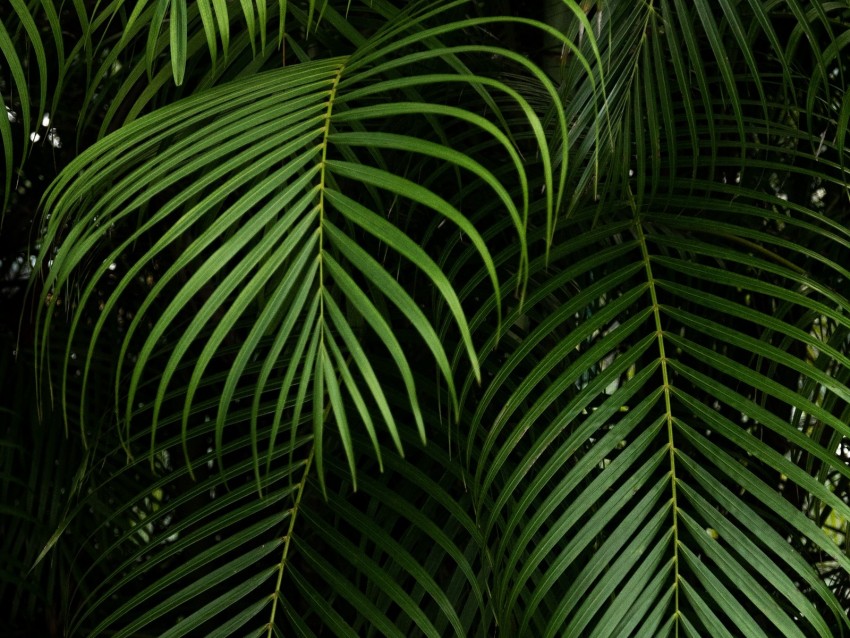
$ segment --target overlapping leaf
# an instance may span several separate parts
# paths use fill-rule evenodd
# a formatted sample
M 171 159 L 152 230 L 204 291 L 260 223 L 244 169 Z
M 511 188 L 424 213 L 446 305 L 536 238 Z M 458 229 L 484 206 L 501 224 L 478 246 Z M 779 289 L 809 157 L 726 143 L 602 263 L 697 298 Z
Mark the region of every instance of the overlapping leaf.
M 298 423 L 305 400 L 313 398 L 318 470 L 321 476 L 324 406 L 329 406 L 354 471 L 344 396 L 352 398 L 377 450 L 377 428 L 369 414 L 375 406 L 400 450 L 397 423 L 360 341 L 373 333 L 395 359 L 421 437 L 425 433 L 409 359 L 386 315 L 392 307 L 431 353 L 453 399 L 451 372 L 439 337 L 413 296 L 362 245 L 375 240 L 417 268 L 446 304 L 474 367 L 477 357 L 456 292 L 432 258 L 386 214 L 394 207 L 413 207 L 430 220 L 435 215 L 455 226 L 472 242 L 495 290 L 499 289 L 488 247 L 463 212 L 431 188 L 421 186 L 392 165 L 412 159 L 454 164 L 463 180 L 468 173 L 484 181 L 506 207 L 515 233 L 522 238 L 529 195 L 524 167 L 506 130 L 469 110 L 418 100 L 418 92 L 440 84 L 448 94 L 469 85 L 483 104 L 495 108 L 491 93 L 507 94 L 522 110 L 542 157 L 550 214 L 560 190 L 552 177 L 541 126 L 521 97 L 496 79 L 471 75 L 458 55 L 476 54 L 475 46 L 445 47 L 438 40 L 477 23 L 473 20 L 430 28 L 414 15 L 407 18 L 406 33 L 389 40 L 380 33 L 352 57 L 309 62 L 263 74 L 176 103 L 116 132 L 71 163 L 47 196 L 46 250 L 40 263 L 46 270 L 40 322 L 44 345 L 60 301 L 71 307 L 72 333 L 89 323 L 94 327 L 86 357 L 90 360 L 114 313 L 126 310 L 139 284 L 150 289 L 139 307 L 131 307 L 119 355 L 115 390 L 118 419 L 128 428 L 151 357 L 162 347 L 170 352 L 157 376 L 151 419 L 154 437 L 164 398 L 182 360 L 194 360 L 181 420 L 185 431 L 196 393 L 215 353 L 231 339 L 241 343 L 222 391 L 216 419 L 219 446 L 230 403 L 246 365 L 256 356 L 260 338 L 275 335 L 256 385 L 252 423 L 257 423 L 257 404 L 273 371 L 287 360 L 267 452 L 271 456 L 283 418 Z M 512 173 L 504 178 L 517 195 L 511 195 L 482 160 L 449 147 L 441 131 L 447 120 L 473 127 L 504 156 Z M 418 136 L 375 132 L 374 125 L 397 128 L 414 122 Z M 76 278 L 84 267 L 89 283 L 77 290 Z M 294 414 L 282 414 L 290 396 L 297 400 Z M 235 326 L 249 315 L 254 323 L 242 333 Z M 255 455 L 255 471 L 260 481 L 261 458 Z M 340 373 L 351 360 L 352 374 Z M 554 97 L 554 88 L 537 72 Z
M 849 521 L 850 313 L 850 234 L 843 211 L 846 119 L 840 65 L 847 13 L 833 3 L 668 1 L 572 4 L 561 102 L 539 123 L 529 93 L 550 100 L 553 88 L 514 53 L 455 41 L 489 24 L 473 18 L 433 27 L 462 4 L 417 3 L 406 13 L 375 2 L 386 23 L 350 56 L 311 61 L 226 85 L 162 109 L 109 136 L 68 170 L 50 194 L 47 240 L 59 253 L 44 257 L 43 335 L 67 307 L 77 333 L 92 331 L 87 358 L 94 355 L 116 313 L 124 319 L 116 408 L 124 448 L 172 454 L 172 466 L 106 516 L 105 530 L 118 534 L 95 568 L 115 565 L 114 575 L 83 594 L 77 631 L 149 631 L 321 635 L 833 635 L 847 630 L 848 558 L 839 540 Z M 476 72 L 475 53 L 497 56 L 505 76 Z M 436 425 L 441 393 L 461 418 L 443 429 Z M 423 450 L 419 433 L 432 428 L 441 434 Z M 455 399 L 452 374 L 470 371 Z M 174 491 L 155 508 L 151 496 L 165 487 Z M 183 447 L 198 482 L 177 460 Z M 570 217 L 555 221 L 563 192 Z M 157 32 L 157 53 L 171 45 Z
M 529 295 L 526 306 L 506 317 L 499 356 L 482 364 L 490 383 L 477 396 L 468 448 L 483 530 L 494 560 L 494 604 L 502 626 L 516 627 L 519 635 L 664 633 L 679 621 L 696 628 L 716 625 L 733 634 L 759 635 L 767 625 L 784 635 L 831 635 L 844 610 L 800 551 L 812 546 L 845 571 L 850 567 L 842 549 L 819 527 L 821 507 L 846 519 L 850 510 L 824 477 L 848 474 L 846 461 L 835 453 L 837 442 L 846 437 L 850 394 L 846 374 L 850 302 L 840 292 L 770 257 L 776 249 L 791 250 L 790 243 L 746 226 L 748 208 L 740 206 L 738 223 L 723 223 L 725 210 L 715 212 L 715 219 L 650 212 L 580 233 L 589 240 L 554 247 L 544 284 Z M 836 337 L 826 342 L 811 332 L 817 321 L 829 322 Z M 795 343 L 819 352 L 814 363 L 793 354 Z M 810 494 L 805 506 L 782 498 L 780 491 Z M 755 255 L 735 243 L 737 236 L 765 250 Z M 531 264 L 531 277 L 543 272 L 543 260 Z M 827 264 L 841 279 L 848 275 L 835 262 Z M 800 251 L 800 262 L 826 261 Z M 753 218 L 771 219 L 763 209 L 752 208 Z M 847 231 L 835 238 L 847 250 Z
M 11 634 L 23 627 L 35 632 L 45 631 L 51 617 L 58 624 L 63 622 L 67 595 L 65 584 L 72 575 L 75 562 L 95 551 L 90 545 L 78 546 L 74 537 L 82 537 L 90 528 L 85 519 L 67 520 L 67 501 L 78 494 L 89 457 L 78 439 L 66 440 L 60 413 L 37 405 L 32 378 L 32 353 L 7 337 L 0 340 L 6 352 L 22 351 L 17 362 L 9 359 L 0 368 L 0 381 L 6 391 L 0 411 L 0 520 L 0 551 L 5 558 L 0 575 L 0 597 L 4 602 L 6 627 Z M 43 547 L 49 543 L 53 550 L 50 560 L 36 564 Z M 99 370 L 102 362 L 98 360 L 94 364 Z
M 263 499 L 257 499 L 252 458 L 254 437 L 247 435 L 251 394 L 245 391 L 235 398 L 246 406 L 227 415 L 229 436 L 223 447 L 223 469 L 213 448 L 215 400 L 199 403 L 193 412 L 189 445 L 196 451 L 193 482 L 178 455 L 183 442 L 176 418 L 161 422 L 167 433 L 155 447 L 155 475 L 144 458 L 127 466 L 120 446 L 106 452 L 86 474 L 87 491 L 68 520 L 86 519 L 96 531 L 87 542 L 98 550 L 74 566 L 78 587 L 70 591 L 71 630 L 86 635 L 194 635 L 198 632 L 253 635 L 306 634 L 369 635 L 376 631 L 389 635 L 469 636 L 484 630 L 491 620 L 483 587 L 486 573 L 481 537 L 469 512 L 469 500 L 458 501 L 454 493 L 461 483 L 460 468 L 437 446 L 423 447 L 414 429 L 404 429 L 401 436 L 415 463 L 385 453 L 385 472 L 362 477 L 356 495 L 338 443 L 327 462 L 327 500 L 312 468 L 316 452 L 315 438 L 287 428 L 265 475 Z M 267 393 L 261 402 L 263 419 L 256 435 L 263 445 L 271 435 L 276 393 Z M 363 464 L 375 467 L 367 458 L 371 444 L 367 436 L 354 432 L 354 445 Z M 407 400 L 402 387 L 388 391 L 392 406 L 404 406 Z M 441 429 L 431 402 L 425 412 L 430 427 Z M 248 373 L 258 375 L 262 365 L 251 363 Z M 105 504 L 121 491 L 122 502 Z M 137 487 L 124 495 L 121 486 L 133 484 Z M 169 399 L 178 399 L 184 388 L 178 388 Z M 389 357 L 375 365 L 395 365 Z M 207 379 L 212 389 L 223 379 Z M 428 546 L 426 555 L 415 550 Z
M 475 406 L 463 444 L 483 531 L 493 557 L 493 593 L 500 626 L 517 635 L 770 635 L 833 635 L 846 629 L 845 601 L 837 598 L 850 563 L 823 525 L 828 516 L 847 521 L 846 458 L 841 452 L 847 435 L 850 302 L 846 293 L 850 232 L 830 216 L 845 182 L 841 150 L 829 141 L 839 125 L 820 107 L 804 111 L 810 91 L 835 92 L 835 86 L 812 88 L 778 50 L 776 67 L 758 77 L 747 49 L 754 40 L 778 41 L 765 8 L 754 2 L 710 11 L 706 3 L 616 4 L 595 7 L 604 63 L 610 123 L 601 130 L 606 144 L 594 148 L 595 112 L 581 107 L 581 93 L 568 93 L 567 113 L 575 112 L 571 157 L 576 187 L 572 220 L 556 231 L 549 260 L 531 261 L 527 302 L 506 316 L 496 349 L 481 362 L 487 383 L 480 391 L 468 382 L 461 400 Z M 697 59 L 697 53 L 716 49 L 722 39 L 743 49 L 733 61 Z M 488 299 L 470 325 L 495 344 L 494 325 L 485 320 L 495 301 Z M 482 295 L 483 274 L 466 275 L 462 299 Z M 453 277 L 469 268 L 471 254 L 459 245 L 446 259 L 460 265 Z M 799 30 L 820 29 L 821 13 L 810 12 Z M 757 18 L 746 38 L 738 27 L 748 11 Z M 500 267 L 510 263 L 513 247 L 493 256 Z M 543 242 L 543 228 L 528 239 Z
M 592 66 L 597 58 L 587 54 L 598 46 L 602 68 L 593 72 L 604 78 L 605 105 L 600 109 L 588 83 L 581 59 L 564 49 L 562 71 L 563 102 L 573 131 L 567 143 L 573 168 L 570 179 L 573 206 L 591 197 L 603 203 L 608 197 L 620 198 L 631 187 L 638 201 L 659 191 L 663 176 L 724 178 L 730 181 L 746 161 L 744 149 L 729 140 L 733 137 L 741 144 L 752 139 L 752 123 L 781 124 L 783 112 L 793 118 L 805 112 L 805 127 L 813 137 L 806 143 L 814 149 L 833 140 L 834 131 L 811 120 L 820 107 L 843 97 L 841 52 L 845 38 L 831 26 L 847 20 L 838 6 L 822 7 L 822 3 L 802 3 L 797 0 L 769 3 L 758 0 L 737 3 L 725 2 L 663 0 L 643 3 L 584 3 L 592 29 L 570 15 L 564 32 L 582 48 Z M 737 153 L 739 162 L 732 174 L 720 168 L 721 156 Z M 731 136 L 716 126 L 720 118 L 733 128 Z M 842 137 L 846 111 L 836 124 Z

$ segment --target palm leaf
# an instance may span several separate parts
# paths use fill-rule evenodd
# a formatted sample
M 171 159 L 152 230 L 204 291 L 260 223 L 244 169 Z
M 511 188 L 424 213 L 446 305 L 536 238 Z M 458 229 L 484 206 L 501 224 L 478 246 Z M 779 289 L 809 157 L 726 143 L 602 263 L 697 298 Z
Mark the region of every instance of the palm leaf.
M 106 412 L 119 428 L 95 430 L 95 457 L 76 484 L 90 486 L 59 530 L 92 511 L 97 523 L 74 570 L 72 630 L 78 634 L 453 635 L 837 635 L 848 630 L 850 474 L 846 461 L 850 407 L 850 233 L 845 212 L 847 103 L 841 66 L 847 14 L 838 3 L 766 2 L 569 3 L 564 34 L 540 27 L 564 45 L 559 89 L 523 56 L 481 40 L 505 25 L 533 26 L 532 20 L 472 17 L 488 10 L 462 2 L 352 3 L 364 22 L 354 25 L 340 3 L 136 3 L 114 57 L 107 53 L 91 86 L 109 84 L 108 126 L 123 125 L 73 161 L 47 194 L 37 354 L 40 371 L 56 368 L 64 422 L 85 427 Z M 286 67 L 271 68 L 276 43 L 261 40 L 277 15 Z M 93 19 L 85 50 L 119 13 L 113 2 Z M 94 364 L 111 339 L 118 344 L 117 368 L 102 375 Z M 113 86 L 107 71 L 141 42 L 147 44 Z M 69 316 L 71 336 L 53 353 L 63 313 Z M 83 352 L 82 389 L 74 386 L 74 352 Z M 111 395 L 107 412 L 89 399 L 94 390 Z M 216 67 L 197 64 L 208 50 Z
M 54 97 L 50 112 L 55 114 L 58 104 L 58 98 L 64 79 L 66 60 L 60 22 L 56 5 L 50 0 L 39 2 L 37 7 L 22 0 L 11 0 L 0 25 L 0 60 L 9 73 L 12 85 L 6 97 L 0 93 L 0 108 L 4 112 L 0 118 L 0 138 L 3 148 L 3 197 L 0 214 L 4 214 L 7 209 L 16 171 L 28 153 L 31 141 L 48 108 L 48 99 L 52 93 Z M 13 120 L 21 124 L 22 139 L 16 143 L 12 124 Z M 53 56 L 58 72 L 55 78 L 50 77 L 56 73 L 49 70 L 48 56 Z M 48 28 L 40 29 L 36 20 L 45 20 Z M 26 43 L 25 52 L 22 56 L 20 45 L 21 39 Z M 35 73 L 35 82 L 28 77 L 29 73 Z M 15 146 L 20 145 L 20 153 L 15 153 Z
M 68 519 L 69 501 L 79 496 L 90 459 L 95 455 L 92 450 L 84 451 L 78 437 L 66 440 L 60 412 L 48 409 L 39 412 L 32 382 L 32 352 L 24 345 L 3 337 L 3 347 L 9 351 L 20 350 L 21 356 L 17 361 L 7 360 L 0 367 L 0 380 L 6 390 L 0 410 L 2 425 L 0 432 L 0 536 L 0 551 L 6 558 L 0 571 L 0 596 L 5 603 L 6 630 L 11 634 L 17 631 L 47 632 L 50 625 L 65 624 L 68 599 L 67 582 L 75 577 L 75 561 L 85 562 L 97 550 L 91 545 L 79 546 L 74 539 L 84 538 L 91 532 L 90 519 L 82 518 Z M 93 364 L 93 374 L 109 373 L 102 366 L 103 361 L 98 357 Z M 45 545 L 53 550 L 49 561 L 41 561 Z M 79 393 L 79 385 L 73 385 L 71 393 Z M 98 424 L 91 424 L 93 433 Z
M 830 192 L 846 180 L 830 144 L 816 151 L 805 123 L 834 130 L 821 109 L 789 118 L 790 109 L 780 96 L 792 92 L 802 104 L 809 89 L 784 57 L 779 74 L 753 80 L 756 100 L 743 100 L 727 61 L 688 60 L 688 53 L 717 47 L 726 30 L 742 50 L 741 16 L 725 5 L 721 21 L 702 4 L 655 12 L 642 5 L 624 4 L 598 8 L 600 29 L 609 28 L 611 51 L 600 54 L 606 64 L 606 107 L 621 127 L 607 127 L 597 148 L 592 108 L 582 106 L 580 88 L 569 94 L 568 113 L 575 113 L 571 159 L 577 185 L 570 220 L 557 229 L 550 258 L 530 261 L 527 303 L 506 315 L 501 332 L 487 318 L 496 300 L 487 299 L 469 325 L 488 340 L 481 366 L 489 383 L 477 391 L 470 378 L 460 396 L 475 406 L 463 444 L 482 527 L 494 561 L 494 598 L 500 626 L 517 635 L 652 635 L 683 630 L 714 635 L 831 635 L 847 625 L 844 603 L 813 566 L 812 551 L 846 574 L 846 555 L 821 526 L 826 512 L 847 516 L 847 496 L 833 492 L 834 476 L 847 476 L 846 462 L 834 451 L 847 434 L 848 299 L 845 294 L 848 230 L 812 207 L 817 201 L 793 184 L 815 177 Z M 703 101 L 695 101 L 688 85 L 664 94 L 665 83 L 684 77 L 677 69 L 695 73 Z M 766 41 L 778 41 L 762 9 L 751 2 Z M 470 251 L 457 243 L 445 261 L 470 265 Z M 480 272 L 461 293 L 461 300 L 483 295 Z M 591 204 L 585 194 L 597 173 L 604 177 Z M 508 265 L 517 248 L 508 246 L 493 262 Z M 753 72 L 754 60 L 744 52 L 738 63 Z M 654 58 L 672 58 L 674 77 Z M 830 325 L 826 338 L 816 334 L 821 321 Z M 626 32 L 655 28 L 652 38 Z M 543 240 L 543 223 L 528 241 Z M 709 98 L 723 94 L 728 106 Z
M 476 125 L 514 162 L 512 180 L 521 186 L 520 202 L 528 200 L 526 171 L 513 150 L 510 130 L 502 130 L 464 109 L 396 98 L 439 83 L 470 85 L 493 106 L 490 91 L 504 92 L 522 106 L 523 98 L 497 80 L 469 75 L 456 54 L 475 53 L 475 47 L 447 48 L 437 40 L 469 25 L 469 21 L 426 29 L 414 17 L 406 17 L 404 46 L 422 49 L 398 58 L 398 42 L 381 46 L 366 44 L 352 57 L 309 62 L 263 74 L 186 99 L 138 120 L 103 140 L 71 164 L 44 201 L 50 213 L 44 243 L 60 247 L 43 284 L 49 294 L 73 298 L 72 334 L 87 321 L 95 322 L 87 355 L 92 355 L 112 313 L 128 301 L 139 278 L 167 264 L 152 280 L 149 295 L 133 313 L 122 342 L 115 385 L 116 409 L 127 429 L 152 355 L 167 342 L 170 351 L 155 391 L 152 418 L 154 435 L 162 403 L 179 366 L 193 348 L 201 348 L 188 387 L 182 422 L 186 431 L 193 400 L 211 358 L 243 316 L 260 310 L 265 331 L 294 299 L 299 299 L 282 325 L 262 378 L 297 344 L 301 355 L 290 360 L 286 378 L 324 384 L 323 365 L 338 369 L 340 360 L 325 343 L 331 339 L 356 363 L 357 376 L 340 378 L 352 396 L 371 394 L 382 408 L 390 434 L 398 442 L 397 428 L 366 359 L 357 355 L 357 342 L 366 326 L 388 347 L 404 380 L 414 418 L 423 437 L 425 432 L 408 359 L 373 296 L 379 287 L 383 305 L 399 309 L 433 354 L 453 398 L 453 384 L 441 341 L 412 296 L 356 244 L 371 236 L 414 264 L 447 303 L 474 368 L 477 356 L 456 293 L 436 265 L 399 227 L 383 219 L 388 197 L 410 203 L 457 226 L 473 242 L 495 290 L 499 290 L 489 250 L 463 212 L 433 191 L 390 169 L 380 147 L 452 163 L 484 178 L 503 202 L 512 199 L 480 158 L 466 158 L 437 141 L 425 144 L 399 133 L 367 142 L 362 135 L 378 117 L 401 123 L 413 114 L 426 112 L 430 127 L 454 118 Z M 97 316 L 89 315 L 102 281 L 134 246 L 145 246 L 124 273 L 115 273 L 115 284 Z M 112 236 L 114 248 L 99 254 L 88 285 L 76 291 L 75 276 Z M 236 367 L 215 419 L 219 442 L 229 410 L 228 399 L 242 372 Z M 237 358 L 241 367 L 252 358 L 261 329 L 255 329 Z M 46 337 L 54 320 L 56 305 L 44 304 L 39 320 Z M 544 140 L 534 112 L 524 109 L 538 147 Z M 509 206 L 516 231 L 522 233 L 524 222 L 519 205 Z M 367 207 L 347 194 L 359 190 L 370 193 L 373 202 Z M 341 407 L 337 387 L 327 386 L 331 409 Z M 278 429 L 289 386 L 282 390 L 274 427 Z M 322 411 L 315 412 L 314 427 L 320 452 Z M 544 174 L 550 193 L 557 190 L 545 161 Z M 336 415 L 343 440 L 348 438 L 347 421 Z M 171 300 L 153 315 L 155 301 L 165 295 Z M 188 315 L 194 318 L 175 334 L 175 324 Z M 400 81 L 398 72 L 421 68 Z M 299 387 L 298 404 L 305 399 L 306 386 Z M 437 72 L 443 58 L 449 62 L 445 73 Z M 40 359 L 47 364 L 43 338 Z M 203 333 L 215 320 L 217 329 Z
M 847 229 L 769 185 L 771 172 L 790 181 L 809 178 L 812 162 L 830 160 L 807 151 L 808 133 L 773 96 L 782 91 L 771 80 L 755 87 L 760 100 L 750 103 L 732 94 L 733 107 L 721 116 L 716 101 L 691 102 L 683 85 L 679 104 L 658 90 L 658 43 L 635 40 L 644 50 L 633 59 L 636 82 L 645 68 L 646 85 L 606 87 L 607 105 L 625 125 L 604 135 L 623 135 L 603 174 L 604 215 L 575 203 L 572 221 L 562 224 L 548 261 L 531 260 L 527 301 L 506 316 L 500 335 L 487 319 L 495 300 L 488 300 L 469 324 L 500 347 L 481 361 L 490 383 L 479 391 L 467 382 L 461 400 L 477 404 L 464 442 L 485 537 L 494 560 L 494 595 L 500 625 L 522 635 L 671 633 L 677 627 L 711 635 L 830 634 L 847 623 L 843 606 L 805 556 L 815 549 L 846 573 L 846 556 L 821 527 L 822 511 L 847 516 L 847 499 L 832 492 L 824 477 L 847 474 L 845 461 L 834 452 L 847 433 L 847 375 L 833 375 L 847 366 L 848 302 L 838 282 L 846 281 Z M 601 15 L 615 29 L 634 24 L 642 6 L 623 4 Z M 720 64 L 714 78 L 706 75 L 704 97 L 732 89 L 729 69 Z M 687 156 L 675 144 L 665 153 L 659 131 L 687 131 L 693 143 Z M 816 173 L 828 189 L 840 187 L 844 180 L 837 161 Z M 595 171 L 592 146 L 586 143 L 576 150 L 587 185 Z M 715 38 L 720 24 L 702 15 L 705 34 L 683 33 L 682 39 Z M 671 41 L 674 27 L 662 14 L 645 14 Z M 827 321 L 839 337 L 827 341 L 815 333 L 819 321 Z M 620 34 L 617 48 L 602 60 L 626 64 Z M 588 118 L 574 141 L 593 139 L 593 124 Z M 446 260 L 469 263 L 469 255 L 458 245 Z M 479 274 L 461 296 L 482 295 Z M 751 107 L 771 117 L 754 129 Z M 826 122 L 820 111 L 807 115 L 816 128 Z M 601 75 L 623 82 L 623 73 L 612 68 Z M 616 17 L 616 9 L 636 12 L 630 19 Z M 806 362 L 806 350 L 817 352 L 817 363 Z M 528 242 L 542 241 L 542 223 Z M 798 82 L 787 67 L 780 80 Z M 777 497 L 780 489 L 808 497 Z M 704 179 L 676 180 L 676 175 L 708 176 Z M 743 128 L 760 141 L 746 144 Z M 567 109 L 581 107 L 579 92 Z
M 753 632 L 752 617 L 787 635 L 804 635 L 803 621 L 821 635 L 829 635 L 836 618 L 846 618 L 839 603 L 807 561 L 796 554 L 809 543 L 847 570 L 845 555 L 816 523 L 817 502 L 842 516 L 849 515 L 847 503 L 819 479 L 827 468 L 845 477 L 848 471 L 831 440 L 846 436 L 848 386 L 772 343 L 794 341 L 813 347 L 824 345 L 806 329 L 822 311 L 846 334 L 848 301 L 835 291 L 764 256 L 755 256 L 733 243 L 718 244 L 702 210 L 701 218 L 653 213 L 649 209 L 625 231 L 621 222 L 595 228 L 610 237 L 606 248 L 553 250 L 544 288 L 506 318 L 500 348 L 505 363 L 493 369 L 486 358 L 482 369 L 492 371 L 490 383 L 479 394 L 468 445 L 482 527 L 495 562 L 494 594 L 501 624 L 523 634 L 581 633 L 604 621 L 612 598 L 637 603 L 651 578 L 664 573 L 667 586 L 654 591 L 658 605 L 663 599 L 667 616 L 700 628 L 711 617 L 733 634 Z M 825 369 L 848 365 L 847 340 L 838 348 L 826 346 L 817 355 Z M 777 494 L 780 486 L 786 493 L 797 488 L 814 499 L 801 511 Z M 755 301 L 788 306 L 782 319 L 756 309 Z M 815 608 L 799 589 L 815 591 L 824 601 Z M 712 230 L 731 234 L 733 223 L 717 222 Z M 546 262 L 531 262 L 532 283 Z M 765 234 L 758 241 L 766 250 L 772 237 Z M 649 615 L 634 626 L 646 630 Z M 774 378 L 793 378 L 789 387 Z M 721 317 L 737 317 L 732 326 Z M 782 520 L 784 532 L 773 531 Z
M 228 414 L 228 432 L 243 432 L 227 438 L 221 451 L 225 466 L 217 467 L 219 455 L 213 450 L 215 400 L 197 403 L 189 445 L 208 450 L 194 461 L 195 483 L 188 483 L 190 468 L 175 462 L 183 441 L 177 417 L 160 423 L 173 436 L 161 438 L 154 451 L 156 475 L 152 474 L 145 458 L 126 465 L 121 445 L 101 455 L 101 461 L 86 474 L 90 488 L 69 517 L 91 516 L 89 509 L 133 476 L 147 479 L 106 513 L 97 507 L 94 519 L 106 544 L 77 571 L 81 590 L 72 592 L 71 607 L 79 610 L 72 620 L 72 629 L 89 635 L 153 633 L 180 636 L 206 631 L 271 635 L 272 629 L 312 635 L 326 628 L 339 635 L 369 635 L 376 631 L 394 635 L 484 635 L 487 622 L 481 537 L 469 511 L 469 500 L 456 500 L 460 469 L 437 445 L 423 446 L 414 430 L 402 430 L 404 446 L 416 460 L 414 464 L 384 450 L 385 473 L 362 476 L 355 495 L 342 444 L 330 442 L 325 475 L 327 501 L 312 466 L 318 449 L 313 435 L 300 436 L 292 426 L 276 450 L 263 481 L 263 498 L 257 500 L 252 455 L 253 437 L 245 434 L 252 410 L 242 409 Z M 262 445 L 272 434 L 276 396 L 268 392 L 261 401 L 262 423 L 256 434 Z M 355 431 L 352 440 L 360 467 L 371 467 L 371 440 Z M 394 410 L 408 402 L 404 390 L 398 386 L 387 393 Z M 374 362 L 382 375 L 395 364 L 391 359 Z M 429 427 L 441 429 L 429 402 L 427 412 Z M 418 556 L 410 547 L 431 546 L 428 556 Z M 221 383 L 223 375 L 208 380 L 211 389 Z M 256 376 L 263 366 L 251 363 L 249 373 Z M 168 399 L 178 400 L 185 388 L 178 388 Z M 251 399 L 250 391 L 242 391 L 235 400 Z

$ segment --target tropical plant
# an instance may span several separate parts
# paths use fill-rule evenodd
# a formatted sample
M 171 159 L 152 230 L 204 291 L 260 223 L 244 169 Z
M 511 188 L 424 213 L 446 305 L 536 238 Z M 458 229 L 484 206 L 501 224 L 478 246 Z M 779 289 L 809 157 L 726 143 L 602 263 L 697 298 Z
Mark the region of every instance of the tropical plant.
M 28 375 L 5 408 L 12 420 L 2 433 L 2 595 L 14 630 L 41 624 L 53 635 L 482 636 L 841 636 L 850 630 L 850 294 L 846 143 L 850 106 L 844 51 L 850 39 L 850 10 L 842 3 L 794 0 L 549 1 L 529 10 L 520 3 L 350 1 L 10 0 L 0 28 L 6 119 L 1 118 L 7 228 L 19 229 L 25 180 L 45 140 L 57 148 L 60 122 L 72 123 L 75 135 L 63 134 L 61 170 L 44 190 L 16 351 L 0 368 L 6 385 Z M 6 270 L 21 233 L 0 258 Z

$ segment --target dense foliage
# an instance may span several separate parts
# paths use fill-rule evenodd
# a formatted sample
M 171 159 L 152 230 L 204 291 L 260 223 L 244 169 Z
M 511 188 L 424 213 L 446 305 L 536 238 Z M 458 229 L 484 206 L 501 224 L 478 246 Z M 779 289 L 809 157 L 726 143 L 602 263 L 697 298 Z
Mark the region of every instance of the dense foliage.
M 850 203 L 847 196 L 850 12 L 843 3 L 814 0 L 551 0 L 539 3 L 369 0 L 9 0 L 0 11 L 0 74 L 3 222 L 0 232 L 0 384 L 0 602 L 9 634 L 24 636 L 631 636 L 834 636 L 850 631 Z

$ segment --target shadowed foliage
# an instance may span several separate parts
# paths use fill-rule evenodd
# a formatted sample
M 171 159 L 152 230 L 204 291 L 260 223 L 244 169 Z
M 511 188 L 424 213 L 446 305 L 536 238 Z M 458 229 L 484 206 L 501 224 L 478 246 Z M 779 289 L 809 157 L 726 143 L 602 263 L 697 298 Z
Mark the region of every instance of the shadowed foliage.
M 516 2 L 283 0 L 11 0 L 0 15 L 4 217 L 0 235 L 3 296 L 0 429 L 0 593 L 12 635 L 142 636 L 838 636 L 850 630 L 850 465 L 850 240 L 846 141 L 850 107 L 844 50 L 850 40 L 850 9 L 820 0 L 705 0 Z

